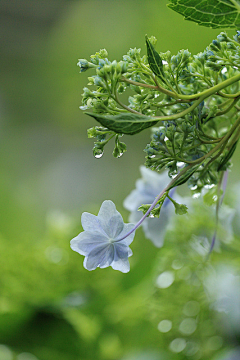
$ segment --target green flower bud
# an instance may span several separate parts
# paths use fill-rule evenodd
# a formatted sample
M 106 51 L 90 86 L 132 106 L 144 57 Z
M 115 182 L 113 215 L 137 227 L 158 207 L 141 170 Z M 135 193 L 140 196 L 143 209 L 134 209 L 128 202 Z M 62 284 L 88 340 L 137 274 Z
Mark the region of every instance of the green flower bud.
M 121 75 L 122 71 L 122 67 L 120 63 L 117 63 L 115 70 L 117 75 Z
M 80 68 L 80 73 L 83 72 L 84 72 L 90 68 L 95 68 L 95 65 L 89 62 L 85 59 L 79 59 L 77 64 Z
M 95 76 L 94 79 L 94 85 L 99 86 L 105 88 L 105 84 L 102 79 L 98 76 Z

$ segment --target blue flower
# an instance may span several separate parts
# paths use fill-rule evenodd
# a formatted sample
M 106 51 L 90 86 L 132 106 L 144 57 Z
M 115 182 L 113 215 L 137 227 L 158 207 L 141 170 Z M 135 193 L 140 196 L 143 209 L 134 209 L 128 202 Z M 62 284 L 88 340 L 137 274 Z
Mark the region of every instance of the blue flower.
M 122 240 L 121 240 L 134 226 L 134 224 L 124 224 L 122 217 L 116 208 L 113 202 L 109 200 L 105 200 L 102 204 L 99 212 L 97 216 L 91 214 L 86 212 L 82 214 L 81 220 L 84 231 L 82 232 L 76 237 L 71 240 L 70 245 L 73 250 L 85 256 L 84 262 L 83 264 L 86 269 L 90 271 L 96 269 L 97 267 L 104 268 L 111 266 L 114 270 L 118 270 L 124 273 L 128 272 L 130 268 L 128 257 L 132 255 L 132 252 L 129 246 L 133 240 L 135 233 L 134 231 L 128 236 Z
M 138 209 L 140 205 L 145 204 L 151 204 L 159 193 L 162 190 L 166 187 L 170 180 L 166 171 L 160 174 L 157 173 L 141 165 L 140 170 L 142 175 L 142 179 L 138 179 L 136 183 L 136 189 L 132 191 L 128 197 L 124 201 L 124 207 L 131 212 L 129 219 L 132 223 L 137 223 L 142 216 L 142 213 Z M 158 218 L 152 218 L 150 217 L 146 218 L 142 224 L 144 232 L 146 237 L 151 240 L 156 247 L 162 247 L 163 245 L 165 234 L 170 226 L 170 219 L 174 216 L 175 212 L 174 206 L 170 200 L 166 199 L 161 210 L 160 217 Z M 175 197 L 176 200 L 181 202 L 180 197 Z

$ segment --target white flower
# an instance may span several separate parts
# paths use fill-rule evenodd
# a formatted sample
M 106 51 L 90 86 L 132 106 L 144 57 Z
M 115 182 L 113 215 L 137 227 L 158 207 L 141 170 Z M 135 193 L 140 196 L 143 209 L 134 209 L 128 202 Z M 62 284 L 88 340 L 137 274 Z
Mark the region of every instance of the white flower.
M 122 240 L 121 240 L 134 226 L 134 224 L 124 224 L 122 217 L 116 208 L 113 202 L 109 200 L 103 202 L 97 217 L 96 216 L 86 212 L 82 214 L 81 220 L 84 231 L 79 234 L 78 236 L 71 240 L 70 245 L 73 250 L 85 256 L 84 263 L 84 267 L 88 270 L 93 270 L 98 267 L 105 268 L 109 266 L 124 273 L 128 272 L 130 268 L 128 257 L 132 255 L 132 252 L 129 246 L 133 240 L 135 233 L 134 231 L 128 236 Z
M 166 171 L 160 174 L 157 173 L 141 165 L 140 170 L 143 179 L 138 179 L 136 182 L 136 189 L 132 191 L 128 197 L 124 201 L 124 207 L 131 212 L 129 219 L 130 222 L 137 223 L 142 216 L 142 212 L 138 211 L 139 206 L 143 204 L 151 204 L 155 199 L 158 194 L 166 187 L 170 180 Z M 172 202 L 168 199 L 166 199 L 162 207 L 159 218 L 146 218 L 142 224 L 144 232 L 146 237 L 151 240 L 156 247 L 162 247 L 163 245 L 165 234 L 170 225 L 170 221 L 171 217 L 175 214 L 175 210 Z M 178 196 L 177 200 L 181 199 Z

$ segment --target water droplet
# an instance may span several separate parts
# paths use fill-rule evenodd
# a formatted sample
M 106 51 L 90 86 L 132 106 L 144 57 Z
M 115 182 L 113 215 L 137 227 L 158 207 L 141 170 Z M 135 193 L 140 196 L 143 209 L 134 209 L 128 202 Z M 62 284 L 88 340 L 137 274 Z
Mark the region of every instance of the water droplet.
M 160 288 L 167 288 L 171 286 L 174 281 L 175 277 L 174 273 L 170 271 L 166 271 L 159 275 L 156 281 L 156 285 Z
M 210 189 L 214 187 L 216 185 L 212 184 L 208 184 L 203 187 L 206 189 Z
M 155 158 L 157 156 L 155 155 L 150 155 L 149 158 Z
M 225 74 L 227 72 L 227 68 L 225 66 L 221 71 L 222 74 Z
M 162 320 L 158 325 L 158 330 L 161 332 L 166 333 L 170 331 L 172 327 L 172 321 L 168 320 Z
M 182 167 L 186 164 L 183 162 L 177 162 L 177 166 L 180 167 Z
M 102 157 L 103 156 L 103 152 L 101 153 L 95 154 L 94 157 L 98 159 Z
M 179 327 L 179 331 L 183 334 L 187 335 L 191 335 L 196 329 L 197 327 L 195 319 L 191 318 L 186 318 L 180 323 Z
M 171 342 L 169 347 L 172 352 L 179 353 L 182 351 L 183 351 L 186 346 L 186 340 L 182 338 L 177 338 L 175 339 Z
M 123 152 L 119 153 L 120 154 L 116 157 L 119 158 L 123 155 Z

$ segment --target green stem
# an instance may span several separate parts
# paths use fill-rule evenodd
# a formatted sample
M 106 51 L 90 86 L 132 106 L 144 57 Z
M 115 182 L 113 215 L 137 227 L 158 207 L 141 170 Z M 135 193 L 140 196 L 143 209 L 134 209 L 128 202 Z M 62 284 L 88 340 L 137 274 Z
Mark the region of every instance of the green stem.
M 118 97 L 116 89 L 115 92 L 115 97 L 112 97 L 118 104 L 128 111 L 139 115 L 144 115 L 139 112 L 135 110 L 130 108 L 121 102 L 119 98 Z
M 198 159 L 191 162 L 191 164 L 195 165 L 196 164 L 203 162 L 204 160 L 208 158 L 216 152 L 220 148 L 224 145 L 225 148 L 226 144 L 231 137 L 234 132 L 239 125 L 240 123 L 240 117 L 235 123 L 230 130 L 222 139 L 219 143 L 218 145 L 217 145 L 210 151 L 205 155 Z M 225 142 L 225 146 L 224 144 Z
M 228 107 L 224 110 L 220 111 L 217 113 L 216 112 L 216 116 L 220 116 L 225 114 L 226 113 L 231 110 L 231 108 L 235 106 L 235 104 L 239 101 L 239 97 L 238 97 L 234 99 Z

